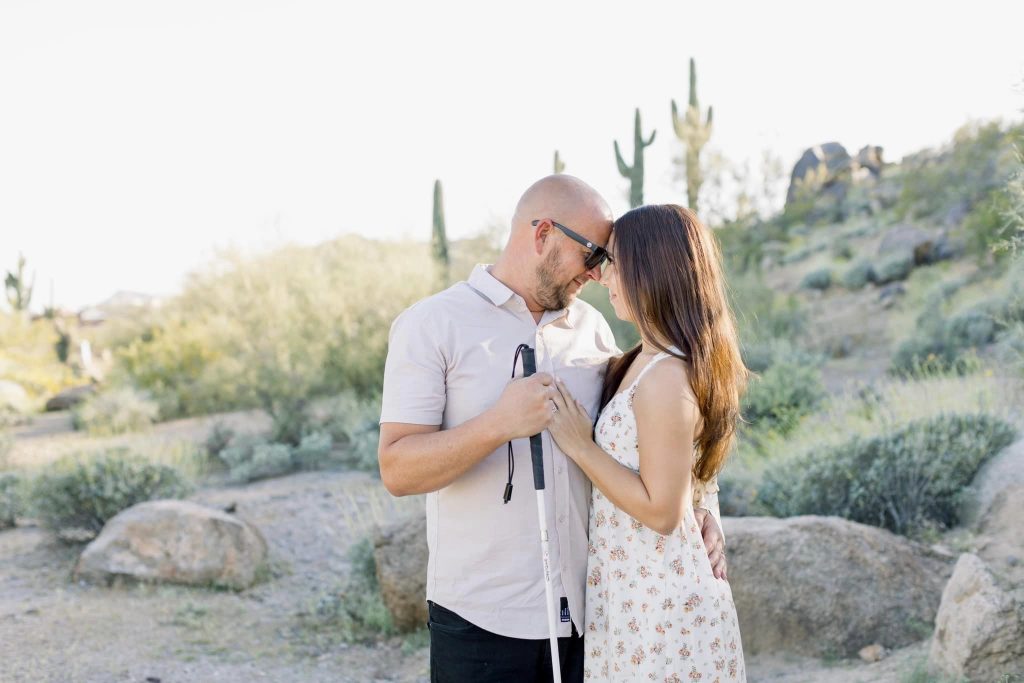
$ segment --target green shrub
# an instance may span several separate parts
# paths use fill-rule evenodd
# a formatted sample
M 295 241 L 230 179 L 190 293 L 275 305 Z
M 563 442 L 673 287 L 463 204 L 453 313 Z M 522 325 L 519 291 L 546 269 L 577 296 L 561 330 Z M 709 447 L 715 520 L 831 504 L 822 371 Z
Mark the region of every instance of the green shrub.
M 811 272 L 806 275 L 801 282 L 800 287 L 806 289 L 826 290 L 832 285 L 832 272 L 827 268 L 823 268 Z
M 873 267 L 871 263 L 866 261 L 860 261 L 847 270 L 842 277 L 842 283 L 844 287 L 850 290 L 857 290 L 861 289 L 869 283 L 876 281 L 876 275 Z
M 14 473 L 6 472 L 0 474 L 0 529 L 7 527 L 13 527 L 17 516 L 25 514 L 26 508 L 25 483 L 22 477 Z
M 219 458 L 227 468 L 230 481 L 240 483 L 287 474 L 297 469 L 293 459 L 293 446 L 281 443 L 270 443 L 259 437 L 247 437 L 234 441 L 220 452 Z
M 396 632 L 391 616 L 383 601 L 376 575 L 376 565 L 373 554 L 373 545 L 369 539 L 364 539 L 354 544 L 349 553 L 351 572 L 345 583 L 337 590 L 323 595 L 301 613 L 303 626 L 315 633 L 323 633 L 349 643 L 367 643 Z
M 337 462 L 333 455 L 334 440 L 330 434 L 325 432 L 314 432 L 303 437 L 298 446 L 294 448 L 292 455 L 294 466 L 299 469 L 309 470 L 320 469 Z
M 1001 420 L 984 414 L 963 415 L 943 414 L 915 421 L 873 437 L 856 437 L 838 446 L 811 449 L 767 471 L 757 497 L 776 516 L 811 514 L 840 516 L 850 520 L 882 527 L 901 534 L 918 535 L 930 529 L 944 529 L 956 525 L 962 496 L 981 465 L 1016 438 L 1014 428 Z
M 965 219 L 963 225 L 963 231 L 966 235 L 967 246 L 971 252 L 983 262 L 992 254 L 997 260 L 1005 256 L 1006 252 L 996 247 L 1004 242 L 1013 225 L 1008 215 L 1012 208 L 1011 197 L 1005 190 L 1001 189 L 992 192 L 982 201 L 975 205 Z
M 784 434 L 790 432 L 799 422 L 802 417 L 814 411 L 825 397 L 819 369 L 813 365 L 795 363 L 787 361 L 774 364 L 761 375 L 751 381 L 742 401 L 741 413 L 754 429 L 775 431 Z
M 6 467 L 8 458 L 10 453 L 13 448 L 14 442 L 13 438 L 5 431 L 0 431 L 0 468 Z
M 160 404 L 163 418 L 260 406 L 273 416 L 287 442 L 297 446 L 302 431 L 289 428 L 304 402 L 348 390 L 367 397 L 379 391 L 391 322 L 403 309 L 430 293 L 433 283 L 428 244 L 388 243 L 349 236 L 312 247 L 291 246 L 253 257 L 228 252 L 208 268 L 192 274 L 181 296 L 163 306 L 163 315 L 144 334 L 116 352 L 118 380 L 151 392 Z
M 1021 131 L 1020 124 L 1004 128 L 998 121 L 979 124 L 968 124 L 956 131 L 951 142 L 936 152 L 927 151 L 906 158 L 902 165 L 902 189 L 896 212 L 899 218 L 933 216 L 942 218 L 946 212 L 959 207 L 968 210 L 984 200 L 992 191 L 1003 187 L 1012 172 L 1014 164 L 1014 143 Z
M 335 461 L 344 466 L 379 474 L 377 455 L 379 439 L 379 422 L 381 407 L 379 398 L 363 399 L 351 392 L 343 392 L 317 405 L 313 412 L 315 413 L 312 428 L 313 432 L 327 432 L 333 441 L 335 452 Z
M 874 270 L 876 284 L 886 284 L 892 282 L 906 279 L 910 274 L 913 268 L 914 263 L 912 254 L 893 254 L 883 258 Z
M 129 388 L 119 388 L 110 390 L 91 396 L 73 409 L 73 422 L 75 429 L 87 431 L 91 435 L 102 436 L 119 434 L 143 430 L 152 425 L 159 413 L 159 406 L 142 393 Z
M 217 421 L 212 427 L 204 441 L 204 450 L 209 460 L 214 461 L 218 460 L 220 454 L 231 442 L 235 435 L 235 431 L 223 421 Z
M 844 261 L 848 261 L 852 259 L 854 255 L 854 251 L 852 246 L 849 241 L 843 238 L 839 238 L 832 243 L 831 252 L 833 258 Z
M 154 463 L 125 449 L 115 449 L 91 456 L 74 455 L 65 457 L 47 467 L 37 478 L 31 490 L 31 496 L 36 513 L 48 527 L 58 531 L 64 529 L 83 529 L 98 533 L 107 521 L 121 511 L 147 499 L 182 498 L 190 493 L 193 487 L 178 470 L 167 465 Z

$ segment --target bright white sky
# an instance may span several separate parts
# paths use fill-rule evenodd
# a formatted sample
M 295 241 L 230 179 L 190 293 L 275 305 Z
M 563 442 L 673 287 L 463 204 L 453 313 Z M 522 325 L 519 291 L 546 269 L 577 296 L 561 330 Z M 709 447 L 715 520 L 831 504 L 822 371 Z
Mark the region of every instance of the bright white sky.
M 640 106 L 646 131 L 659 130 L 647 154 L 646 201 L 685 201 L 684 186 L 674 181 L 671 159 L 680 149 L 670 123 L 670 99 L 687 99 L 687 59 L 697 58 L 700 104 L 715 106 L 714 145 L 732 160 L 755 159 L 768 147 L 790 164 L 809 145 L 836 139 L 853 152 L 868 143 L 882 145 L 889 160 L 944 141 L 968 119 L 1019 119 L 1024 105 L 1024 53 L 1020 40 L 1024 3 L 1004 0 L 961 2 L 702 2 L 678 1 L 357 2 L 176 0 L 172 2 L 2 0 L 0 12 L 0 271 L 12 269 L 21 250 L 38 276 L 34 310 L 48 302 L 51 278 L 57 305 L 76 307 L 100 301 L 119 289 L 171 294 L 187 270 L 209 261 L 215 247 L 267 248 L 288 241 L 310 244 L 351 232 L 379 238 L 429 237 L 433 180 L 443 180 L 449 236 L 459 238 L 508 217 L 522 189 L 549 170 L 557 147 L 571 172 L 603 191 L 617 213 L 628 208 L 611 145 L 617 138 L 631 156 L 633 108 Z

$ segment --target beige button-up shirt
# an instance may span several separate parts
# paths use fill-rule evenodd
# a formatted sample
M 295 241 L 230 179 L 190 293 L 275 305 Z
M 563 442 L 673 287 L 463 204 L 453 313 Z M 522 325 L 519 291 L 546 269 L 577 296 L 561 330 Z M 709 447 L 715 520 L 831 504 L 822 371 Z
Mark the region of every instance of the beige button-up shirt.
M 477 265 L 468 280 L 421 301 L 404 311 L 392 324 L 385 370 L 381 421 L 441 426 L 442 430 L 455 427 L 493 406 L 512 377 L 515 349 L 523 342 L 536 349 L 537 372 L 548 372 L 562 380 L 593 417 L 597 414 L 607 360 L 618 352 L 611 329 L 598 311 L 578 298 L 567 309 L 546 312 L 538 325 L 521 297 L 491 275 L 488 266 Z M 425 497 L 429 556 L 426 597 L 490 632 L 517 638 L 543 639 L 548 637 L 540 537 L 528 439 L 513 440 L 515 458 L 514 493 L 508 505 L 501 501 L 507 477 L 507 445 L 503 445 L 450 485 Z M 583 634 L 588 540 L 588 523 L 591 486 L 583 472 L 559 449 L 546 430 L 544 434 L 545 502 L 550 541 L 553 590 L 556 601 L 566 598 L 572 624 Z M 558 619 L 560 637 L 569 636 L 571 623 Z M 514 376 L 523 376 L 520 362 Z

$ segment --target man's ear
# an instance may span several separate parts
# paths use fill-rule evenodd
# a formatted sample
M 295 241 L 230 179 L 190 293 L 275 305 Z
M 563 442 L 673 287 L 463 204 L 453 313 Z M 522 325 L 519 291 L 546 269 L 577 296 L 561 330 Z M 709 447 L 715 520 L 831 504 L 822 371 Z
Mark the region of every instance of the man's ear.
M 536 226 L 533 226 L 534 232 L 533 238 L 534 240 L 535 253 L 539 255 L 543 254 L 546 243 L 551 234 L 553 228 L 551 224 L 546 218 L 538 222 Z

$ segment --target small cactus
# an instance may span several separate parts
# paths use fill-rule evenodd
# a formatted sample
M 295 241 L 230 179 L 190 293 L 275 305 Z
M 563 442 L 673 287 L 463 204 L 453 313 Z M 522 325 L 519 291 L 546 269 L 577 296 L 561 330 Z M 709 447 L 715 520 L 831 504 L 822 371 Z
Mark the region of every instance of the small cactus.
M 708 107 L 706 121 L 702 119 L 696 91 L 696 76 L 695 61 L 691 57 L 689 65 L 689 102 L 684 115 L 680 117 L 675 100 L 671 102 L 672 116 L 675 133 L 685 146 L 685 166 L 687 185 L 687 198 L 689 208 L 696 212 L 699 192 L 703 179 L 700 167 L 700 152 L 711 136 L 712 131 L 713 111 L 712 107 Z
M 435 263 L 441 288 L 448 287 L 450 274 L 450 259 L 445 224 L 441 180 L 435 180 L 433 200 L 432 256 Z
M 554 159 L 553 170 L 554 174 L 560 174 L 564 172 L 565 168 L 565 164 L 561 159 L 558 150 L 555 150 L 554 155 Z
M 622 176 L 630 180 L 630 205 L 633 209 L 643 204 L 644 160 L 644 148 L 652 144 L 655 138 L 656 130 L 652 132 L 648 140 L 644 141 L 641 131 L 641 119 L 638 107 L 635 111 L 634 136 L 634 159 L 632 167 L 626 164 L 620 152 L 618 141 L 614 142 L 615 155 L 619 171 Z
M 13 310 L 18 311 L 26 311 L 30 304 L 34 286 L 34 276 L 31 284 L 27 283 L 25 271 L 26 260 L 23 255 L 19 254 L 18 264 L 16 272 L 8 272 L 5 281 L 5 288 L 7 299 Z

